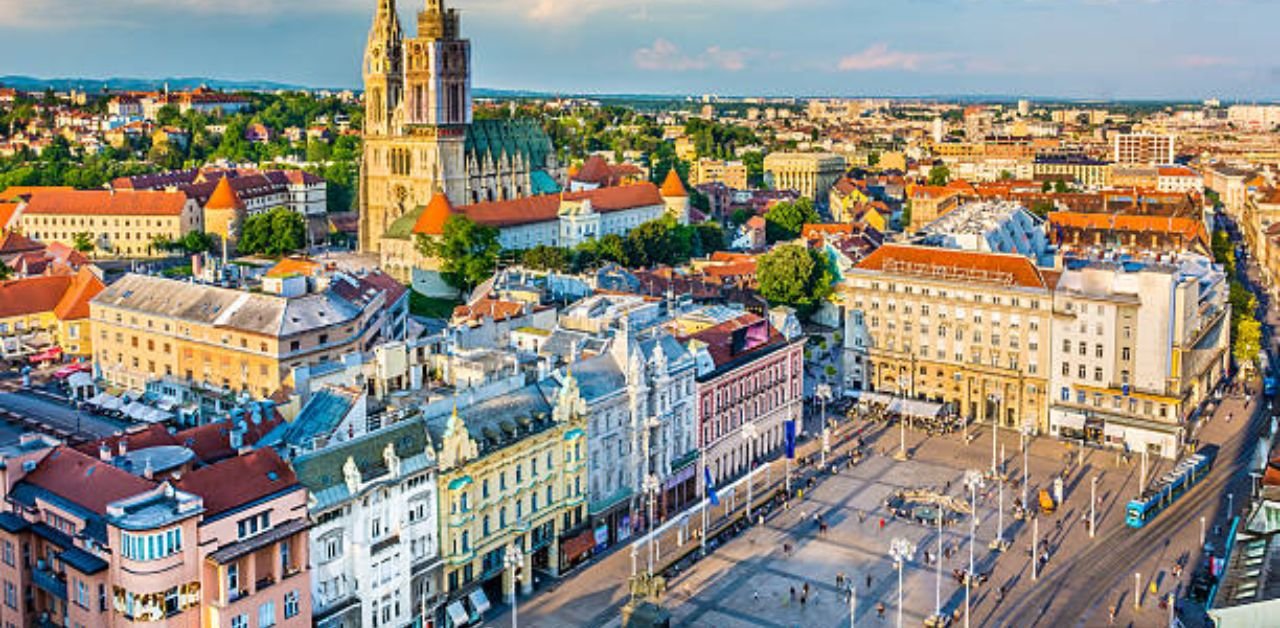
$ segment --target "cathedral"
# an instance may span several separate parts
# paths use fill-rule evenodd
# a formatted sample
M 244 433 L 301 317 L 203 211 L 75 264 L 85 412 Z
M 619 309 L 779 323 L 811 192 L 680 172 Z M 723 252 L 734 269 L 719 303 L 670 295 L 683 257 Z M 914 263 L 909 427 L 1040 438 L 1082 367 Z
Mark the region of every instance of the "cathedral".
M 363 77 L 365 92 L 364 148 L 360 176 L 360 250 L 379 253 L 388 229 L 398 218 L 430 203 L 436 192 L 442 192 L 453 206 L 513 199 L 559 191 L 560 171 L 550 139 L 534 120 L 472 120 L 470 41 L 461 37 L 458 11 L 444 8 L 443 0 L 426 0 L 426 7 L 417 14 L 417 36 L 405 38 L 397 13 L 395 0 L 379 0 L 364 56 Z

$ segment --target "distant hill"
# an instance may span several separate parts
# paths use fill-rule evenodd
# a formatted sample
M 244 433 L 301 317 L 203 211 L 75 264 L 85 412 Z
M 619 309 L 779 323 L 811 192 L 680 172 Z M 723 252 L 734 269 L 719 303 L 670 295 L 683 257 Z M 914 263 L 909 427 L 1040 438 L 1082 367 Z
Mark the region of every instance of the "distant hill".
M 246 80 L 242 81 L 217 79 L 202 77 L 176 77 L 149 79 L 122 77 L 98 78 L 71 77 L 63 78 L 41 78 L 19 75 L 0 75 L 0 85 L 19 89 L 25 91 L 42 91 L 50 87 L 57 91 L 67 91 L 73 89 L 85 91 L 95 91 L 103 89 L 122 91 L 151 91 L 163 89 L 166 85 L 172 90 L 188 90 L 204 85 L 214 89 L 229 91 L 257 91 L 300 90 L 313 89 L 304 86 L 268 81 Z

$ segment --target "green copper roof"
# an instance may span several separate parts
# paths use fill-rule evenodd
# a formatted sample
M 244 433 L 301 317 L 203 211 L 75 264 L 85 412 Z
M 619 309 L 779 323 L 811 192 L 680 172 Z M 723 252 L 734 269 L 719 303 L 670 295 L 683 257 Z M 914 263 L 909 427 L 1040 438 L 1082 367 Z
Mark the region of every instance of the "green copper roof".
M 413 236 L 413 229 L 426 206 L 417 206 L 392 222 L 383 237 L 407 240 Z
M 482 159 L 486 153 L 496 161 L 504 153 L 510 156 L 521 154 L 532 169 L 545 168 L 548 164 L 548 157 L 554 153 L 551 141 L 539 123 L 535 120 L 526 118 L 509 120 L 475 120 L 467 130 L 465 149 L 467 153 L 474 153 L 477 159 Z
M 561 192 L 560 185 L 544 170 L 535 170 L 531 172 L 531 182 L 532 192 L 534 195 L 553 194 Z

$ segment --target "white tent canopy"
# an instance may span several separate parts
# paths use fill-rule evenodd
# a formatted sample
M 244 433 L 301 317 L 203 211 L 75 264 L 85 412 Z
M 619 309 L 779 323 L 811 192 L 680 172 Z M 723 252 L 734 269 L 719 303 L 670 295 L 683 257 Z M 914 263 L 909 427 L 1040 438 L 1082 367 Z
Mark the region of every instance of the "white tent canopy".
M 859 403 L 868 404 L 877 404 L 885 406 L 887 412 L 918 417 L 933 417 L 939 415 L 946 406 L 941 403 L 893 396 L 885 393 L 869 391 L 863 391 L 859 397 Z

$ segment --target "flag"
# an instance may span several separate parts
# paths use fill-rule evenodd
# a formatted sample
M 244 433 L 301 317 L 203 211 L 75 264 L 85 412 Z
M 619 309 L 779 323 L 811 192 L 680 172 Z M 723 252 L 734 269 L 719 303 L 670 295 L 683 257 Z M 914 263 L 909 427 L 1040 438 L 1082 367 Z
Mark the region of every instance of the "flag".
M 786 457 L 789 459 L 795 459 L 796 432 L 795 419 L 784 421 L 784 437 Z
M 704 478 L 706 494 L 712 505 L 719 505 L 720 502 L 711 476 L 708 468 L 704 466 Z

